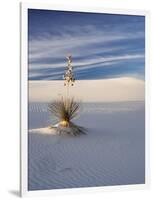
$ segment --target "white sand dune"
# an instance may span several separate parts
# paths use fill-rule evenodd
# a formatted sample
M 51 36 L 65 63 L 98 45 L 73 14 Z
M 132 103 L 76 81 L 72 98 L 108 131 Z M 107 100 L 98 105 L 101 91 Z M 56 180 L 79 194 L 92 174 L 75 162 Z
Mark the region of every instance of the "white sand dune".
M 48 111 L 44 109 L 44 104 L 33 103 L 30 107 L 29 116 L 30 116 L 29 127 L 30 128 L 28 140 L 29 140 L 28 156 L 29 160 L 28 165 L 28 190 L 35 190 L 69 188 L 80 187 L 103 186 L 134 184 L 143 184 L 145 181 L 145 137 L 144 114 L 144 102 L 130 102 L 126 103 L 88 104 L 87 109 L 81 114 L 79 118 L 75 120 L 75 123 L 83 126 L 88 129 L 87 135 L 82 135 L 78 137 L 49 134 L 47 128 L 41 128 L 46 127 L 51 123 Z M 89 106 L 90 112 L 87 111 Z
M 145 85 L 144 81 L 139 79 L 131 78 L 125 77 L 127 78 L 120 78 L 101 80 L 86 80 L 76 81 L 74 86 L 70 87 L 70 94 L 78 99 L 82 99 L 82 101 L 87 102 L 106 102 L 133 101 L 137 101 L 144 100 L 145 92 L 145 88 L 144 90 Z M 66 95 L 66 89 L 64 89 L 64 82 L 62 81 L 29 81 L 29 101 L 32 102 L 47 102 L 58 97 L 62 95 Z

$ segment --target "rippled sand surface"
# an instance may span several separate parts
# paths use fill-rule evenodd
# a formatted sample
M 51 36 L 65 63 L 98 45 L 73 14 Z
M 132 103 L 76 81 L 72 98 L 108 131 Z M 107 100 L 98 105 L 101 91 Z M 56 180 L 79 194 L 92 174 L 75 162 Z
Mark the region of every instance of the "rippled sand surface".
M 43 103 L 29 103 L 29 130 L 28 139 L 29 143 L 28 150 L 28 190 L 42 190 L 51 189 L 70 188 L 81 187 L 104 186 L 134 184 L 143 184 L 145 180 L 145 143 L 144 102 L 126 102 L 124 103 L 93 103 L 83 104 L 81 114 L 74 122 L 87 128 L 87 135 L 82 135 L 78 137 L 68 136 L 61 136 L 53 134 L 45 134 L 46 127 L 55 122 L 47 111 L 47 104 Z

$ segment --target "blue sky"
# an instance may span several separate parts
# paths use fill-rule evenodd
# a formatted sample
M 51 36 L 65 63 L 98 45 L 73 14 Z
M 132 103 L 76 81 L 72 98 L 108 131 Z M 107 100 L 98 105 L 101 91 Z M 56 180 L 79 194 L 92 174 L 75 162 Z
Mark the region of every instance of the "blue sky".
M 29 9 L 28 14 L 28 48 L 29 80 L 62 80 L 62 76 L 66 67 L 66 56 L 72 53 L 75 78 L 80 80 L 85 79 L 104 79 L 120 77 L 134 77 L 140 79 L 144 79 L 145 55 L 145 16 L 137 16 L 110 14 L 87 13 L 45 10 Z

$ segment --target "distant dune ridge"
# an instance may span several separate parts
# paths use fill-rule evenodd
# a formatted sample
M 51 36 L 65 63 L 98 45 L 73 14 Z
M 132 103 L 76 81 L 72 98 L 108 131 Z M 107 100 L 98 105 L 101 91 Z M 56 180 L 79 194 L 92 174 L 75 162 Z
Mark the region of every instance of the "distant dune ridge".
M 100 80 L 77 80 L 75 85 L 74 86 L 70 88 L 70 94 L 78 99 L 80 99 L 85 102 L 105 102 L 132 101 L 144 101 L 145 91 L 145 84 L 144 80 L 137 79 L 135 78 L 130 78 L 127 77 L 123 78 L 119 78 Z M 29 81 L 29 101 L 32 102 L 48 102 L 62 95 L 66 95 L 66 91 L 64 88 L 63 81 Z

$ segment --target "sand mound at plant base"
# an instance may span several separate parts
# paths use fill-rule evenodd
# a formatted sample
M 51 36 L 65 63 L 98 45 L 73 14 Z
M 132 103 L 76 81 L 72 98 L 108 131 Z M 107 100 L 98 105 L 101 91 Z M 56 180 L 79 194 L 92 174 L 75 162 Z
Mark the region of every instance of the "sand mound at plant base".
M 50 135 L 72 135 L 76 136 L 74 135 L 79 135 L 78 131 L 75 130 L 76 126 L 75 128 L 73 127 L 62 127 L 54 125 L 55 126 L 49 127 L 51 126 L 40 128 L 35 129 L 31 129 L 30 128 L 29 133 L 42 134 L 47 135 L 45 134 Z
M 29 133 L 44 134 L 50 134 L 48 135 L 52 134 L 50 135 L 56 135 L 57 133 L 56 129 L 54 126 L 53 128 L 49 127 L 45 127 L 43 128 L 31 129 L 30 128 Z

